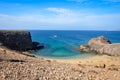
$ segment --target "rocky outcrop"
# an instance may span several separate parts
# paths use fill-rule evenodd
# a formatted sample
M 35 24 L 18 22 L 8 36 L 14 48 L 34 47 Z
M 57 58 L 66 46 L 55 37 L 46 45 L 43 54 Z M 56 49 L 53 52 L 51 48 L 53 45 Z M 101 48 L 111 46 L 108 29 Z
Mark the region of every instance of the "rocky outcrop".
M 111 44 L 110 40 L 109 40 L 105 37 L 103 36 L 99 36 L 101 37 L 93 38 L 87 43 L 89 44 L 84 45 L 80 45 L 80 51 L 83 52 L 94 52 L 98 54 L 105 54 L 113 56 L 120 56 L 120 43 L 112 44 Z
M 7 47 L 8 48 L 19 51 L 22 51 L 35 50 L 42 48 L 44 47 L 38 44 L 40 43 L 36 42 L 32 42 L 30 32 L 26 31 L 15 31 L 5 30 L 1 30 L 0 33 L 0 44 Z

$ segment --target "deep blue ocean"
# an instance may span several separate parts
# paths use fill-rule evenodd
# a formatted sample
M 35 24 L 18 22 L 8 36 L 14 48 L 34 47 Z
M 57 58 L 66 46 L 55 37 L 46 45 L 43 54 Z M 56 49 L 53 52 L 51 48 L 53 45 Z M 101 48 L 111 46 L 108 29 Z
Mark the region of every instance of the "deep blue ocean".
M 32 40 L 35 41 L 39 42 L 45 45 L 45 48 L 37 51 L 33 53 L 34 55 L 38 57 L 55 58 L 70 58 L 81 57 L 85 57 L 93 55 L 94 54 L 90 54 L 86 53 L 87 54 L 81 53 L 74 48 L 80 48 L 78 47 L 82 44 L 87 44 L 90 39 L 95 37 L 102 36 L 102 35 L 108 38 L 113 43 L 120 43 L 120 31 L 71 31 L 61 30 L 63 31 L 59 30 L 30 30 L 31 36 L 32 36 Z

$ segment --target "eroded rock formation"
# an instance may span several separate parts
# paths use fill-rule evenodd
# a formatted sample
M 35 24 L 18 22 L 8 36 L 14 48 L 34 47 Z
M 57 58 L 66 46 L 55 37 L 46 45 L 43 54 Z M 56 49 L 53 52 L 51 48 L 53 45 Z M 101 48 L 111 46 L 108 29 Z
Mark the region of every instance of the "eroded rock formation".
M 36 42 L 32 42 L 30 32 L 26 31 L 16 31 L 4 30 L 0 30 L 0 44 L 14 50 L 20 51 L 35 50 L 42 48 L 44 47 L 40 45 L 38 45 L 40 44 Z
M 89 44 L 84 45 L 80 45 L 80 51 L 83 52 L 93 52 L 99 54 L 105 54 L 113 56 L 120 56 L 120 43 L 111 44 L 110 40 L 109 40 L 105 37 L 103 36 L 99 36 L 101 37 L 93 38 L 87 43 Z

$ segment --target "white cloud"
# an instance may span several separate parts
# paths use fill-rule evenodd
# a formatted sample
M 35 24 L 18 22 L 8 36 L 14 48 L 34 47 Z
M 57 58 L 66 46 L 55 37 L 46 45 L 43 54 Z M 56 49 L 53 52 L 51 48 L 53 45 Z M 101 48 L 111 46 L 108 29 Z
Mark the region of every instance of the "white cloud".
M 31 29 L 110 29 L 108 30 L 112 29 L 116 29 L 120 27 L 120 14 L 101 14 L 97 15 L 99 14 L 82 13 L 77 11 L 73 11 L 68 9 L 60 8 L 47 8 L 46 10 L 49 12 L 53 12 L 51 13 L 47 15 L 47 16 L 43 14 L 38 14 L 40 15 L 35 14 L 29 15 L 20 15 L 16 16 L 0 14 L 0 29 L 22 29 L 26 28 Z M 53 13 L 57 13 L 58 14 L 53 14 Z M 51 14 L 53 15 L 51 16 L 50 14 Z
M 47 10 L 47 11 L 55 13 L 60 16 L 72 16 L 76 14 L 72 11 L 68 9 L 62 8 L 57 8 L 52 7 L 44 9 Z
M 58 13 L 65 13 L 68 12 L 66 13 L 70 12 L 70 10 L 62 8 L 48 7 L 50 8 L 46 8 L 46 10 Z

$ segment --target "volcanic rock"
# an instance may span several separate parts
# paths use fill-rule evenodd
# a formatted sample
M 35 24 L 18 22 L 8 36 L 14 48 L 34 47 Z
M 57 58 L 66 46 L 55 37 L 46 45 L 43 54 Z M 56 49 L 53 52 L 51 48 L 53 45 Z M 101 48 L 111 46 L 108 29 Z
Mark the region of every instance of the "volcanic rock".
M 26 31 L 19 31 L 5 30 L 0 30 L 0 45 L 5 46 L 8 48 L 12 49 L 13 50 L 21 51 L 36 50 L 44 47 L 42 46 L 44 45 L 39 45 L 39 43 L 37 42 L 32 42 L 31 36 L 30 32 Z
M 118 56 L 119 55 L 120 57 L 120 43 L 115 43 L 111 44 L 111 41 L 105 37 L 103 36 L 99 36 L 101 37 L 93 38 L 87 43 L 89 44 L 84 45 L 80 45 L 80 51 L 83 52 L 94 52 L 98 54 L 105 54 L 113 56 Z

